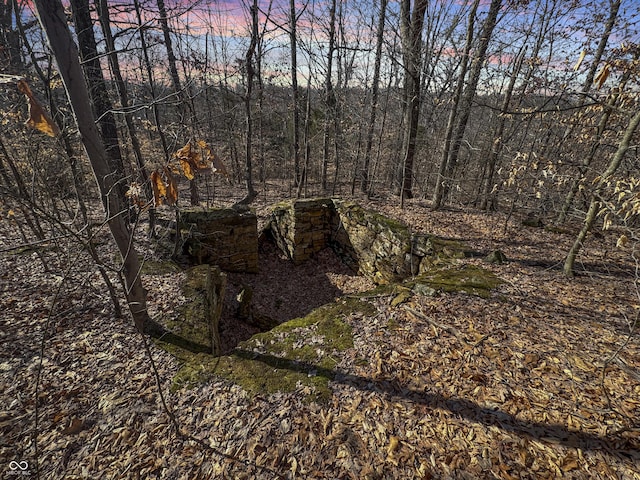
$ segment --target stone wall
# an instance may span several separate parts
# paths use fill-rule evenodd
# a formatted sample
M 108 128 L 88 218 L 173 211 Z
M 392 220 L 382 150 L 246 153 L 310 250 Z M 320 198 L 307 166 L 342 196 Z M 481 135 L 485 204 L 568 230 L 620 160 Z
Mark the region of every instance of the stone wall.
M 331 199 L 305 199 L 292 202 L 286 202 L 276 205 L 272 213 L 271 229 L 275 240 L 280 249 L 287 254 L 295 264 L 299 264 L 308 259 L 314 254 L 328 246 L 331 233 L 331 223 L 334 216 L 334 206 Z
M 363 208 L 351 202 L 334 201 L 335 213 L 332 224 L 332 243 L 336 251 L 350 264 L 357 265 L 359 273 L 366 276 L 377 283 L 387 283 L 411 276 L 410 262 L 411 242 L 411 234 L 405 225 L 375 212 Z
M 206 209 L 196 208 L 180 208 L 178 220 L 178 230 L 184 240 L 184 251 L 199 263 L 217 264 L 222 270 L 238 272 L 258 272 L 258 244 L 257 221 L 256 215 L 248 210 L 241 211 L 236 209 Z
M 296 263 L 300 263 L 328 245 L 351 267 L 379 284 L 397 281 L 426 271 L 436 264 L 452 257 L 464 256 L 463 247 L 455 242 L 446 241 L 430 235 L 412 234 L 406 225 L 373 211 L 364 209 L 355 203 L 329 199 L 315 199 L 281 203 L 274 208 L 270 225 L 271 231 L 279 247 Z
M 377 283 L 389 283 L 425 272 L 444 259 L 464 255 L 462 245 L 429 235 L 413 234 L 404 224 L 351 202 L 328 199 L 305 199 L 294 201 L 282 202 L 274 207 L 267 227 L 279 247 L 296 264 L 300 264 L 324 248 L 330 247 L 352 268 Z M 222 270 L 240 272 L 258 272 L 258 236 L 256 215 L 250 210 L 185 208 L 179 211 L 178 229 L 184 242 L 184 251 L 199 263 L 217 264 Z

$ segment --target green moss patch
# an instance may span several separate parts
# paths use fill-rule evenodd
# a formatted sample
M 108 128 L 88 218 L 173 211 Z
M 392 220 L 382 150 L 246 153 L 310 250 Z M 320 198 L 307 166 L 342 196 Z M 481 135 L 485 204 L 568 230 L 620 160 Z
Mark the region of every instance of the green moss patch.
M 472 265 L 462 265 L 458 267 L 438 270 L 422 275 L 410 283 L 415 284 L 424 284 L 439 291 L 450 293 L 453 292 L 463 292 L 484 298 L 488 298 L 491 290 L 505 282 L 492 272 L 483 268 Z
M 180 272 L 181 268 L 177 264 L 172 261 L 168 260 L 152 260 L 148 259 L 150 260 L 145 260 L 142 266 L 142 273 L 148 275 L 162 275 L 176 273 Z
M 207 307 L 207 273 L 210 265 L 202 265 L 186 270 L 186 279 L 181 286 L 183 294 L 189 301 L 180 308 L 178 318 L 168 318 L 161 321 L 172 333 L 164 334 L 163 339 L 164 343 L 173 344 L 179 348 L 196 352 L 211 352 L 211 342 L 209 329 Z
M 229 380 L 241 386 L 250 395 L 292 391 L 302 386 L 308 387 L 308 400 L 326 400 L 332 396 L 327 383 L 336 375 L 334 370 L 340 359 L 340 352 L 353 347 L 352 329 L 343 319 L 356 312 L 371 315 L 375 313 L 375 308 L 369 303 L 353 297 L 320 307 L 304 317 L 286 322 L 267 332 L 256 334 L 248 340 L 239 344 L 231 355 L 216 358 L 205 354 L 186 351 L 176 345 L 161 345 L 177 357 L 184 364 L 174 379 L 173 389 L 192 385 L 208 380 L 214 376 Z

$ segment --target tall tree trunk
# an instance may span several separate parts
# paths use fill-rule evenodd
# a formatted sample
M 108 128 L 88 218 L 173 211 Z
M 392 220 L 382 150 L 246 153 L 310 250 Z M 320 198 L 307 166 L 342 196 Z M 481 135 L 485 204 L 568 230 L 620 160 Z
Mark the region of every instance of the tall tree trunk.
M 411 13 L 411 0 L 402 0 L 400 22 L 404 69 L 404 87 L 405 103 L 404 107 L 405 125 L 404 124 L 402 171 L 400 189 L 401 205 L 405 204 L 404 199 L 413 197 L 413 169 L 421 101 L 421 85 L 422 33 L 426 9 L 428 5 L 428 0 L 416 0 Z
M 296 190 L 296 198 L 300 198 L 302 195 L 302 190 L 305 186 L 305 197 L 307 193 L 307 185 L 308 171 L 310 162 L 311 148 L 310 130 L 311 120 L 311 77 L 307 83 L 305 108 L 304 133 L 303 142 L 305 154 L 304 157 L 304 162 L 301 174 L 301 179 Z
M 107 0 L 94 0 L 106 45 L 106 52 L 116 88 L 120 101 L 121 107 L 124 112 L 124 117 L 127 130 L 136 162 L 137 171 L 144 189 L 146 201 L 151 202 L 153 198 L 153 193 L 148 174 L 144 164 L 144 160 L 132 115 L 129 111 L 130 104 L 129 100 L 128 91 L 121 72 L 120 65 L 116 51 L 114 39 L 112 34 Z M 149 208 L 149 233 L 153 231 L 155 215 L 153 208 Z
M 329 16 L 329 30 L 327 60 L 327 68 L 325 80 L 325 101 L 326 109 L 324 123 L 323 146 L 323 154 L 321 170 L 321 186 L 323 193 L 327 188 L 327 172 L 329 160 L 330 140 L 330 129 L 334 122 L 336 114 L 335 108 L 336 106 L 336 99 L 332 81 L 333 69 L 333 57 L 335 49 L 335 32 L 336 10 L 336 0 L 331 0 Z
M 123 208 L 127 204 L 125 194 L 127 187 L 126 174 L 121 152 L 118 132 L 111 102 L 104 78 L 98 54 L 88 0 L 70 0 L 71 4 L 82 64 L 89 90 L 89 94 L 93 105 L 95 116 L 98 120 L 112 175 L 116 178 L 114 184 L 115 190 L 120 197 Z
M 82 142 L 90 162 L 101 196 L 109 228 L 122 258 L 125 290 L 129 309 L 138 330 L 143 331 L 145 322 L 150 319 L 147 311 L 146 296 L 140 277 L 141 265 L 136 251 L 132 244 L 132 234 L 124 217 L 120 214 L 122 207 L 119 196 L 113 194 L 114 180 L 104 145 L 98 133 L 91 107 L 90 97 L 83 78 L 83 73 L 79 60 L 78 51 L 67 25 L 64 9 L 59 0 L 34 0 L 38 17 L 56 61 L 79 129 Z
M 433 204 L 438 205 L 441 201 L 445 186 L 447 180 L 445 176 L 451 148 L 451 143 L 460 100 L 464 89 L 464 85 L 468 69 L 470 53 L 474 37 L 474 28 L 477 9 L 479 5 L 479 0 L 475 0 L 469 14 L 467 26 L 466 39 L 464 50 L 460 65 L 460 70 L 457 81 L 448 118 L 443 149 L 436 181 L 436 184 L 433 197 Z
M 594 58 L 580 93 L 585 95 L 591 90 L 597 70 L 598 69 L 612 31 L 616 23 L 621 2 L 620 0 L 609 0 L 610 9 L 609 16 L 602 36 L 599 42 L 595 53 Z M 562 209 L 557 219 L 557 223 L 564 223 L 567 215 L 572 205 L 579 188 L 582 177 L 588 169 L 594 156 L 606 123 L 610 114 L 610 110 L 606 110 L 597 128 L 596 135 L 597 140 L 593 143 L 591 151 L 593 154 L 588 155 L 584 160 L 579 170 L 579 174 L 574 177 L 569 190 L 565 198 Z M 582 98 L 581 103 L 584 104 L 586 98 Z M 606 120 L 603 123 L 604 116 L 607 116 Z
M 161 143 L 166 162 L 170 160 L 169 150 L 159 112 L 155 84 L 153 75 L 151 62 L 149 57 L 148 48 L 143 26 L 140 2 L 139 0 L 133 0 L 134 7 L 136 14 L 137 25 L 139 32 L 143 56 L 143 62 L 151 93 L 152 107 L 154 125 L 158 133 Z
M 171 36 L 171 29 L 169 28 L 167 12 L 164 0 L 156 0 L 160 17 L 159 19 L 164 41 L 165 48 L 167 52 L 167 58 L 169 67 L 170 77 L 173 85 L 174 91 L 179 100 L 179 109 L 181 116 L 180 122 L 186 125 L 186 113 L 188 108 L 190 113 L 192 124 L 192 129 L 195 129 L 197 124 L 195 116 L 195 112 L 188 97 L 183 90 L 177 67 L 177 61 L 173 47 L 173 42 Z M 194 178 L 190 180 L 190 201 L 192 206 L 198 205 L 200 201 L 197 179 L 199 172 L 195 172 Z
M 451 178 L 457 164 L 460 150 L 467 125 L 480 76 L 486 57 L 487 50 L 497 21 L 497 17 L 502 4 L 502 0 L 492 0 L 490 5 L 488 14 L 484 22 L 477 50 L 474 56 L 468 81 L 460 102 L 459 115 L 451 137 L 451 144 L 444 172 L 444 180 Z M 433 198 L 433 208 L 437 209 L 442 207 L 450 188 L 449 181 L 439 181 L 436 185 Z
M 20 35 L 18 29 L 14 27 L 14 21 L 18 23 L 21 13 L 17 1 L 9 0 L 2 0 L 0 3 L 0 43 L 3 47 L 0 51 L 0 63 L 3 67 L 4 73 L 13 74 L 22 74 L 24 70 L 24 65 L 23 58 L 20 47 Z
M 290 39 L 291 61 L 292 100 L 293 125 L 292 140 L 292 154 L 294 166 L 294 186 L 298 186 L 300 179 L 300 120 L 299 97 L 299 92 L 297 72 L 298 67 L 297 62 L 297 21 L 295 0 L 290 0 L 290 27 L 289 31 Z
M 610 179 L 618 169 L 631 145 L 631 141 L 634 134 L 640 123 L 640 111 L 639 109 L 630 120 L 615 153 L 612 157 L 606 171 L 600 176 L 595 189 L 591 197 L 590 204 L 583 226 L 577 237 L 566 258 L 563 269 L 566 276 L 573 276 L 575 260 L 583 245 L 588 233 L 594 225 L 601 203 L 600 200 L 600 193 Z
M 253 0 L 250 11 L 252 21 L 251 28 L 251 41 L 245 56 L 246 80 L 246 88 L 244 102 L 245 106 L 246 134 L 245 157 L 245 182 L 247 193 L 240 203 L 247 204 L 251 203 L 255 198 L 258 195 L 253 186 L 252 171 L 252 161 L 253 151 L 252 147 L 253 139 L 253 122 L 251 105 L 253 93 L 253 86 L 255 75 L 255 71 L 253 63 L 258 40 L 258 9 L 257 0 Z
M 368 126 L 364 156 L 364 160 L 360 177 L 360 187 L 362 192 L 368 192 L 370 159 L 373 143 L 373 136 L 375 127 L 378 105 L 380 74 L 381 66 L 382 48 L 384 37 L 384 29 L 386 18 L 386 13 L 388 0 L 380 0 L 380 10 L 376 38 L 376 48 L 372 86 L 371 108 Z
M 501 114 L 498 120 L 498 125 L 493 136 L 494 139 L 486 166 L 487 170 L 483 185 L 482 196 L 480 207 L 483 211 L 492 207 L 493 202 L 490 198 L 493 187 L 493 181 L 496 165 L 501 154 L 504 143 L 503 137 L 507 119 L 506 114 L 510 105 L 517 78 L 521 70 L 526 49 L 526 45 L 524 45 L 515 60 L 513 66 L 506 92 L 502 103 L 500 109 Z

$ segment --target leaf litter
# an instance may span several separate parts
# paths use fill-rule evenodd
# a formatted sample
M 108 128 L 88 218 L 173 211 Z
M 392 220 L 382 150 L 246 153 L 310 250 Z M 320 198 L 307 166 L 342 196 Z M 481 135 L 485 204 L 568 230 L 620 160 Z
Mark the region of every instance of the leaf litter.
M 346 314 L 343 320 L 352 327 L 354 346 L 339 354 L 329 402 L 307 402 L 310 387 L 301 384 L 293 391 L 250 397 L 241 387 L 215 378 L 192 388 L 170 392 L 171 379 L 180 366 L 169 353 L 150 345 L 166 398 L 187 439 L 177 435 L 159 400 L 154 378 L 140 338 L 126 320 L 116 320 L 89 261 L 81 264 L 66 282 L 63 295 L 51 310 L 51 300 L 61 279 L 43 272 L 34 253 L 2 255 L 0 266 L 2 291 L 0 373 L 0 456 L 8 461 L 27 461 L 35 471 L 34 442 L 37 373 L 41 367 L 37 401 L 38 465 L 42 478 L 164 478 L 168 479 L 245 478 L 336 478 L 371 479 L 394 478 L 640 478 L 640 351 L 637 333 L 629 338 L 629 328 L 638 311 L 632 266 L 624 251 L 615 249 L 615 236 L 588 239 L 581 276 L 567 280 L 559 267 L 572 235 L 522 229 L 513 220 L 502 235 L 505 216 L 471 212 L 430 212 L 415 201 L 403 210 L 384 203 L 368 205 L 407 223 L 413 229 L 464 241 L 477 251 L 503 250 L 510 261 L 501 265 L 484 265 L 505 281 L 486 299 L 461 293 L 430 296 L 415 294 L 392 308 L 389 295 L 370 295 L 376 315 Z M 185 300 L 174 290 L 178 273 L 144 276 L 155 314 L 174 311 Z M 324 348 L 322 338 L 310 336 L 315 348 Z M 16 240 L 6 231 L 2 235 L 3 245 Z M 41 359 L 40 344 L 44 331 L 47 335 Z M 483 263 L 479 258 L 461 260 L 471 264 Z

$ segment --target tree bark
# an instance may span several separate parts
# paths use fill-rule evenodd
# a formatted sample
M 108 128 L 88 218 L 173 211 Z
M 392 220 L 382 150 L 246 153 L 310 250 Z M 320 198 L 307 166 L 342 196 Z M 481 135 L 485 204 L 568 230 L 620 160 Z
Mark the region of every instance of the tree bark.
M 39 20 L 54 56 L 79 129 L 82 142 L 88 157 L 100 192 L 108 226 L 122 258 L 125 290 L 128 306 L 137 329 L 142 332 L 146 321 L 150 320 L 146 304 L 146 292 L 142 285 L 140 274 L 141 265 L 136 251 L 132 243 L 132 235 L 121 211 L 121 206 L 118 197 L 113 194 L 114 180 L 104 145 L 97 130 L 92 112 L 90 99 L 79 60 L 78 51 L 67 25 L 64 9 L 59 0 L 35 0 L 34 2 Z
M 372 82 L 372 93 L 369 122 L 368 126 L 364 156 L 364 161 L 361 172 L 360 179 L 360 188 L 362 192 L 368 192 L 370 159 L 373 143 L 373 136 L 375 127 L 378 105 L 380 75 L 382 52 L 382 48 L 384 37 L 384 29 L 386 18 L 386 13 L 388 0 L 380 0 L 380 11 L 377 29 L 376 40 L 376 49 L 374 65 L 374 70 Z
M 168 23 L 168 17 L 164 0 L 157 0 L 157 4 L 160 18 L 159 19 L 164 41 L 169 67 L 169 71 L 175 94 L 179 100 L 179 111 L 181 115 L 180 122 L 186 125 L 185 118 L 186 109 L 190 110 L 192 125 L 192 129 L 196 129 L 197 124 L 195 111 L 192 107 L 190 100 L 183 90 L 177 67 L 177 61 L 173 47 L 171 35 L 171 30 Z M 193 207 L 200 203 L 200 198 L 197 181 L 198 173 L 196 170 L 194 178 L 189 181 L 190 191 L 190 202 Z
M 441 197 L 447 180 L 445 176 L 451 148 L 451 144 L 456 118 L 461 97 L 464 89 L 464 85 L 468 69 L 470 52 L 473 43 L 476 12 L 479 5 L 479 0 L 475 0 L 469 13 L 464 51 L 462 56 L 458 78 L 452 101 L 452 105 L 449 114 L 447 123 L 443 150 L 438 171 L 433 199 L 434 205 L 438 205 L 441 201 Z
M 428 5 L 428 0 L 416 0 L 411 13 L 411 0 L 402 0 L 401 7 L 401 34 L 404 69 L 404 87 L 405 103 L 404 107 L 405 127 L 403 139 L 403 149 L 402 170 L 400 190 L 401 206 L 404 202 L 404 198 L 413 198 L 413 169 L 421 101 L 421 85 L 422 33 L 426 9 Z
M 591 198 L 589 208 L 582 228 L 578 235 L 565 260 L 563 271 L 568 276 L 572 276 L 574 271 L 574 266 L 576 258 L 582 247 L 588 233 L 594 225 L 600 205 L 600 193 L 605 186 L 612 175 L 616 172 L 630 147 L 632 138 L 640 122 L 640 111 L 637 111 L 630 120 L 615 153 L 611 159 L 607 169 L 600 177 Z
M 121 152 L 118 132 L 111 102 L 104 78 L 98 54 L 88 0 L 71 0 L 71 4 L 82 64 L 89 90 L 89 95 L 93 105 L 95 117 L 97 118 L 112 174 L 115 178 L 114 186 L 121 203 L 123 212 L 127 205 L 125 194 L 127 187 L 126 174 Z
M 128 110 L 130 105 L 128 91 L 121 72 L 120 65 L 116 51 L 115 44 L 111 29 L 107 0 L 94 0 L 105 41 L 107 50 L 107 56 L 124 115 L 126 125 L 139 174 L 142 180 L 147 201 L 151 201 L 153 195 L 147 172 L 144 164 L 144 160 L 132 115 Z M 149 209 L 151 219 L 153 218 L 153 209 Z M 150 228 L 152 228 L 153 220 L 150 221 Z
M 486 57 L 487 50 L 497 21 L 497 17 L 502 4 L 502 0 L 492 0 L 490 5 L 488 14 L 484 22 L 477 51 L 474 56 L 468 81 L 461 99 L 458 119 L 450 140 L 451 144 L 446 163 L 443 181 L 437 182 L 433 197 L 432 208 L 437 209 L 442 207 L 450 188 L 448 181 L 452 176 L 458 161 L 460 150 L 467 125 L 480 76 Z
M 17 28 L 14 28 L 14 17 L 18 21 L 21 14 L 17 2 L 10 0 L 0 1 L 0 43 L 3 47 L 0 51 L 0 65 L 7 67 L 4 72 L 10 74 L 21 74 L 24 69 L 24 64 L 20 46 L 20 35 Z
M 136 14 L 137 25 L 139 32 L 143 56 L 143 60 L 145 69 L 149 83 L 149 87 L 151 92 L 152 108 L 154 124 L 159 136 L 165 158 L 165 162 L 169 162 L 170 156 L 167 142 L 160 116 L 158 106 L 156 90 L 150 58 L 149 58 L 147 42 L 145 37 L 140 4 L 139 0 L 133 0 L 134 7 Z
M 292 100 L 293 125 L 292 140 L 292 152 L 294 167 L 294 186 L 297 187 L 300 181 L 300 120 L 299 97 L 299 91 L 297 73 L 297 21 L 295 0 L 290 0 L 290 29 L 289 33 L 290 39 L 291 61 Z
M 526 49 L 526 45 L 522 47 L 514 62 L 509 82 L 500 110 L 501 115 L 498 121 L 498 125 L 494 134 L 494 139 L 486 166 L 487 170 L 482 192 L 482 197 L 480 207 L 481 211 L 491 208 L 495 200 L 495 196 L 492 195 L 493 181 L 497 164 L 503 148 L 504 142 L 503 137 L 507 120 L 505 115 L 510 105 L 517 78 L 521 70 Z
M 323 192 L 327 190 L 327 173 L 329 160 L 330 140 L 330 128 L 334 121 L 336 113 L 335 111 L 336 99 L 332 81 L 333 69 L 333 59 L 335 48 L 336 0 L 331 0 L 329 15 L 329 30 L 327 60 L 327 66 L 325 80 L 325 103 L 326 109 L 324 122 L 323 145 L 323 154 L 321 172 L 321 187 Z
M 578 191 L 582 177 L 589 167 L 594 157 L 609 116 L 610 116 L 610 110 L 606 110 L 596 130 L 596 139 L 593 143 L 589 154 L 584 160 L 579 169 L 579 173 L 573 180 L 570 188 L 565 198 L 562 209 L 557 219 L 557 223 L 564 223 Z M 610 0 L 610 10 L 608 19 L 602 36 L 598 44 L 593 61 L 582 88 L 581 93 L 585 95 L 591 90 L 597 70 L 607 45 L 610 36 L 617 19 L 621 1 L 619 0 Z M 614 104 L 617 99 L 618 95 L 614 95 Z M 580 103 L 585 103 L 583 98 Z
M 253 126 L 252 109 L 251 105 L 253 94 L 253 86 L 255 75 L 255 71 L 253 63 L 258 40 L 258 9 L 257 0 L 253 0 L 253 3 L 250 8 L 250 13 L 252 21 L 251 28 L 251 41 L 245 56 L 246 80 L 246 88 L 244 100 L 245 112 L 245 131 L 246 135 L 245 154 L 245 182 L 247 193 L 240 203 L 249 204 L 256 198 L 257 194 L 253 185 L 252 166 L 253 148 Z

